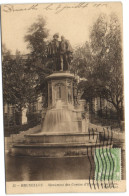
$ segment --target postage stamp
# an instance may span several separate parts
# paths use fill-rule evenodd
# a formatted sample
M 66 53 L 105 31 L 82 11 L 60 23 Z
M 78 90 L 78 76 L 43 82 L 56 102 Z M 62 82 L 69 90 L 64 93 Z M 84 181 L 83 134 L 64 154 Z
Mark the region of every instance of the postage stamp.
M 119 148 L 113 148 L 107 149 L 109 148 L 97 148 L 95 151 L 95 180 L 99 181 L 112 180 L 118 181 L 121 180 L 121 149 Z

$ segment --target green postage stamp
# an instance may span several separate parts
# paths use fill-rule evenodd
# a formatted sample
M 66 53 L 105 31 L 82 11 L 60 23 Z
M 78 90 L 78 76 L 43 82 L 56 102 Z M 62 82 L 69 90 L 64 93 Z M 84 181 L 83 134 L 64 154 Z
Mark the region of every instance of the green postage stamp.
M 95 151 L 95 180 L 99 181 L 112 180 L 117 181 L 121 180 L 121 149 L 119 148 L 109 148 L 111 149 L 105 148 L 97 148 Z

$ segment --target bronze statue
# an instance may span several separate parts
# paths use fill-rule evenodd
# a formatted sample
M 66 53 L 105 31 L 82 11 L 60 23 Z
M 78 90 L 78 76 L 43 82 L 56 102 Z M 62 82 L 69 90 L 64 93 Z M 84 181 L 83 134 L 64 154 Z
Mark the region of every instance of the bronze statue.
M 59 36 L 59 34 L 57 33 L 53 35 L 53 39 L 48 45 L 47 50 L 47 54 L 48 58 L 52 58 L 55 65 L 55 70 L 58 71 L 65 71 L 70 69 L 70 66 L 69 66 L 73 57 L 72 55 L 73 51 L 69 41 L 64 38 L 64 36 L 61 36 L 61 41 L 58 40 Z

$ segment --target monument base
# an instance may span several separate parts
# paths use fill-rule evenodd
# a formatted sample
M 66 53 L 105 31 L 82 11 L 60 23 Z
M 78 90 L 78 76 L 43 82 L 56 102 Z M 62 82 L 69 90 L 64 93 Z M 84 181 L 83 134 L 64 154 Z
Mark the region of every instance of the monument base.
M 91 133 L 93 134 L 85 133 L 48 133 L 44 133 L 42 134 L 35 134 L 27 135 L 25 136 L 26 140 L 23 144 L 15 144 L 11 149 L 11 153 L 12 155 L 23 156 L 27 156 L 42 157 L 47 158 L 58 157 L 56 158 L 62 157 L 89 156 L 93 155 L 95 148 L 99 147 L 100 148 L 105 146 L 99 142 L 99 137 L 98 133 Z M 111 145 L 104 145 L 107 147 L 111 147 Z

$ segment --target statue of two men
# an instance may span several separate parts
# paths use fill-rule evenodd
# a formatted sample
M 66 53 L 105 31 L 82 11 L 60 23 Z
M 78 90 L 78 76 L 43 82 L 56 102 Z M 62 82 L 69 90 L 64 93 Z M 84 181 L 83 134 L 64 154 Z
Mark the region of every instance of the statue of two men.
M 54 61 L 54 63 L 56 67 L 56 71 L 65 71 L 70 69 L 70 66 L 69 66 L 73 57 L 72 55 L 73 51 L 71 46 L 68 40 L 65 39 L 64 36 L 61 36 L 61 41 L 58 40 L 59 36 L 59 34 L 57 33 L 53 35 L 53 40 L 48 44 L 47 51 L 47 55 L 48 57 L 53 59 Z

